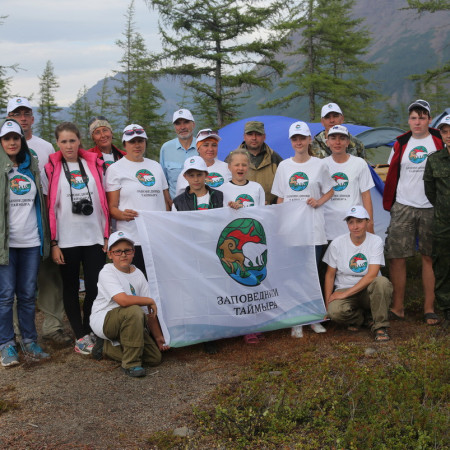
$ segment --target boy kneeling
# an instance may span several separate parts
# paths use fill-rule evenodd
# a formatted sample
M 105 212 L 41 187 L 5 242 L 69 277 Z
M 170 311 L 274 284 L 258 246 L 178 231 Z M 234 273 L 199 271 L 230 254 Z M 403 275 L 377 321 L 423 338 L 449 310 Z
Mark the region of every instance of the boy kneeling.
M 130 377 L 141 377 L 146 375 L 143 363 L 153 366 L 160 364 L 161 360 L 161 350 L 167 349 L 156 316 L 157 309 L 154 301 L 150 296 L 148 284 L 142 272 L 131 264 L 134 254 L 134 242 L 125 232 L 117 231 L 110 236 L 108 243 L 108 256 L 114 262 L 104 266 L 99 275 L 98 286 L 98 295 L 94 302 L 90 318 L 90 325 L 95 334 L 100 338 L 93 351 L 94 358 L 98 359 L 98 347 L 103 343 L 102 353 L 110 358 L 121 362 L 123 371 Z

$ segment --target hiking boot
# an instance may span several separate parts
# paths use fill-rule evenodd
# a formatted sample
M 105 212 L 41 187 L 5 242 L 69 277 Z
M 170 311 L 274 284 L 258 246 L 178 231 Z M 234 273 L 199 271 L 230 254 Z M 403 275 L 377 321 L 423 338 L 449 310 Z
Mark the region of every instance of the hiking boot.
M 45 340 L 51 341 L 51 343 L 60 346 L 68 346 L 72 344 L 74 340 L 61 329 L 57 330 L 42 337 Z
M 136 367 L 132 367 L 127 369 L 123 368 L 122 369 L 127 376 L 134 377 L 143 377 L 146 375 L 146 371 L 143 367 L 137 366 Z
M 83 337 L 77 340 L 76 339 L 74 350 L 78 353 L 85 355 L 87 355 L 91 354 L 94 344 L 91 339 L 89 334 L 88 334 Z
M 49 358 L 50 356 L 48 353 L 44 352 L 42 348 L 35 342 L 31 342 L 24 344 L 24 348 L 26 352 L 27 352 L 32 356 L 36 358 L 43 359 Z
M 102 359 L 103 357 L 103 349 L 104 339 L 97 337 L 93 348 L 92 349 L 91 356 L 92 354 L 93 359 L 97 360 L 97 361 Z
M 19 364 L 19 359 L 16 347 L 10 344 L 2 349 L 1 352 L 1 365 L 5 367 L 9 367 L 12 366 Z

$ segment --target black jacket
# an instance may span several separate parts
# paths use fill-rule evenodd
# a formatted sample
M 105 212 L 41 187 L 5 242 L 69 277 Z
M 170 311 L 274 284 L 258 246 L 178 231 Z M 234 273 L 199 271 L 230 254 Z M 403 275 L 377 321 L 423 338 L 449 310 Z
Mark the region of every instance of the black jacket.
M 197 196 L 194 194 L 190 194 L 189 191 L 190 187 L 188 185 L 184 192 L 176 197 L 173 201 L 178 212 L 179 211 L 188 211 L 197 210 Z M 210 209 L 218 208 L 223 207 L 223 192 L 213 189 L 206 185 L 205 185 L 210 195 L 209 208 Z

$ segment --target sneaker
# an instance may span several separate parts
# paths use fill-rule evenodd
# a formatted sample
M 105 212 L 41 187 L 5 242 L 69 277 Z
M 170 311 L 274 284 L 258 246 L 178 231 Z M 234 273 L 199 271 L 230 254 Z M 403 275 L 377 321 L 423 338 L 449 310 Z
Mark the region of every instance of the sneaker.
M 326 332 L 326 328 L 325 328 L 319 323 L 315 323 L 310 325 L 312 329 L 315 333 L 324 333 Z
M 302 338 L 303 336 L 303 329 L 302 325 L 298 325 L 291 328 L 291 337 L 296 338 Z
M 8 345 L 1 350 L 1 365 L 5 367 L 8 367 L 19 364 L 19 359 L 17 351 L 15 346 L 11 345 Z
M 97 337 L 93 332 L 90 332 L 89 335 L 91 341 L 94 345 L 96 343 Z
M 74 350 L 78 353 L 85 355 L 87 355 L 91 354 L 94 344 L 91 339 L 89 334 L 88 334 L 83 337 L 77 340 L 76 339 Z
M 32 356 L 41 359 L 45 359 L 50 357 L 49 353 L 44 352 L 42 348 L 35 342 L 30 342 L 23 345 L 26 352 L 28 352 Z
M 145 368 L 138 366 L 134 367 L 132 367 L 127 369 L 123 368 L 122 369 L 126 375 L 130 376 L 131 377 L 143 377 L 146 375 L 146 371 Z
M 94 359 L 98 361 L 102 359 L 103 357 L 103 347 L 104 339 L 97 337 L 93 348 L 91 353 L 93 358 Z
M 44 336 L 43 337 L 44 340 L 51 341 L 52 344 L 55 344 L 59 346 L 68 346 L 72 344 L 74 340 L 61 329 L 57 330 Z

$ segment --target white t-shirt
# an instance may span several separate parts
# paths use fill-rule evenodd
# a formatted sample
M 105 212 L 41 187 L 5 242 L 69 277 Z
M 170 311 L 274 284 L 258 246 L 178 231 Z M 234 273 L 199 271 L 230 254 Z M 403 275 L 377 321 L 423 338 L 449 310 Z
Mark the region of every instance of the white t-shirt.
M 94 333 L 101 338 L 107 339 L 103 332 L 103 327 L 106 314 L 111 310 L 121 306 L 112 299 L 117 294 L 123 293 L 130 295 L 146 297 L 150 297 L 150 293 L 148 283 L 141 271 L 137 267 L 133 272 L 128 274 L 120 271 L 111 263 L 105 265 L 99 274 L 98 283 L 98 294 L 93 304 L 90 319 L 90 325 Z M 148 315 L 148 310 L 147 306 L 142 306 L 143 311 Z
M 107 168 L 115 162 L 114 160 L 114 156 L 112 152 L 108 154 L 109 153 L 104 153 L 102 152 L 103 159 L 105 166 L 105 168 Z
M 265 206 L 265 194 L 261 185 L 257 182 L 249 181 L 244 185 L 239 185 L 235 184 L 231 181 L 228 181 L 217 189 L 223 192 L 223 205 L 227 206 L 229 202 L 240 202 L 244 207 L 259 206 Z
M 55 209 L 57 224 L 57 237 L 59 248 L 67 248 L 81 246 L 89 246 L 97 244 L 104 245 L 104 236 L 105 220 L 95 180 L 85 160 L 81 159 L 84 168 L 88 179 L 88 186 L 87 188 L 82 178 L 78 162 L 67 162 L 68 168 L 71 175 L 71 185 L 69 185 L 62 166 L 60 174 Z M 93 203 L 93 213 L 89 215 L 77 214 L 72 212 L 71 190 L 72 191 L 73 201 L 77 202 L 83 199 L 89 200 L 88 189 Z
M 48 163 L 50 155 L 54 153 L 54 149 L 52 144 L 34 135 L 32 135 L 31 139 L 27 140 L 27 144 L 29 148 L 32 155 L 38 160 L 39 170 L 44 173 L 44 166 Z
M 366 233 L 366 238 L 362 244 L 358 246 L 354 245 L 350 237 L 350 232 L 338 237 L 331 242 L 322 260 L 331 267 L 337 269 L 336 274 L 335 283 L 336 289 L 346 289 L 352 287 L 359 282 L 360 279 L 367 274 L 369 265 L 377 265 L 384 266 L 383 242 L 380 237 L 370 233 Z
M 325 160 L 314 157 L 311 157 L 306 163 L 297 163 L 291 158 L 284 160 L 280 163 L 276 172 L 271 192 L 278 197 L 282 198 L 286 201 L 306 201 L 311 197 L 317 200 L 332 189 L 333 185 Z M 327 243 L 325 231 L 325 224 L 323 212 L 325 204 L 314 209 L 314 245 L 321 245 Z
M 411 137 L 408 142 L 402 157 L 400 171 L 400 177 L 398 183 L 396 195 L 396 201 L 402 204 L 418 208 L 431 208 L 432 206 L 425 195 L 423 177 L 424 170 L 426 165 L 427 157 L 436 151 L 436 147 L 430 133 L 426 138 L 418 139 Z
M 331 240 L 349 231 L 344 218 L 349 208 L 356 205 L 362 205 L 362 193 L 367 191 L 374 187 L 374 183 L 366 161 L 361 158 L 349 155 L 349 159 L 343 163 L 336 163 L 331 156 L 324 159 L 328 167 L 333 183 L 334 195 L 324 206 L 325 226 L 327 239 Z
M 225 182 L 230 181 L 232 177 L 230 172 L 228 168 L 228 164 L 222 161 L 216 159 L 214 164 L 208 167 L 209 173 L 205 180 L 205 184 L 212 188 L 216 189 L 223 185 Z M 188 182 L 184 176 L 180 173 L 177 179 L 176 192 L 176 196 L 180 195 L 185 190 L 188 185 Z
M 17 168 L 13 168 L 8 174 L 9 180 L 9 246 L 13 248 L 26 248 L 40 246 L 40 241 L 37 222 L 35 200 L 37 193 L 35 182 L 29 177 L 18 172 Z
M 141 162 L 133 162 L 124 157 L 110 166 L 106 172 L 106 191 L 109 192 L 120 190 L 120 196 L 118 208 L 122 211 L 126 209 L 153 211 L 166 211 L 166 207 L 163 190 L 168 189 L 168 184 L 161 166 L 158 162 L 146 158 Z M 140 245 L 138 237 L 137 227 L 134 221 L 123 221 L 117 220 L 116 225 L 117 229 L 128 233 L 133 239 L 136 245 Z

